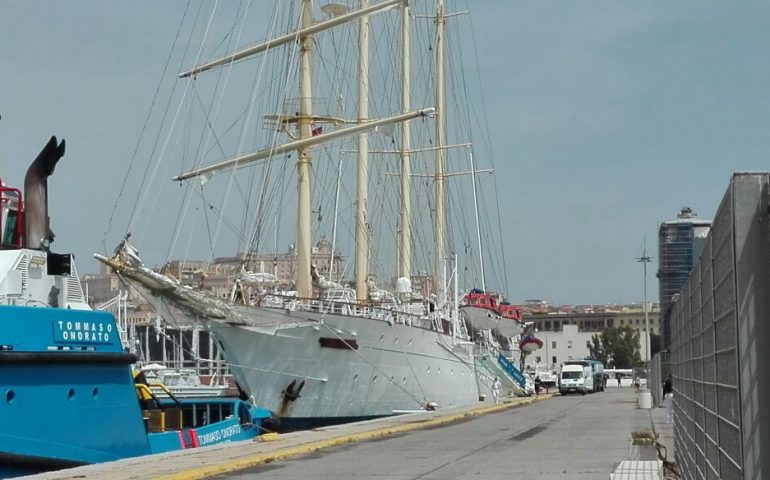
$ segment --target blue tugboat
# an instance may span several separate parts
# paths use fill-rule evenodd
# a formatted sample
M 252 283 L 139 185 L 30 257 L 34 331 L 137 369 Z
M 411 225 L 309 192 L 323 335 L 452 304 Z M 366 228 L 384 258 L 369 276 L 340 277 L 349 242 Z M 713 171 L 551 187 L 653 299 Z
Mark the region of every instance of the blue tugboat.
M 51 253 L 49 246 L 54 237 L 48 226 L 47 203 L 47 180 L 64 153 L 65 142 L 52 137 L 27 172 L 23 199 L 21 190 L 0 184 L 0 478 L 35 473 L 112 460 L 252 438 L 259 433 L 262 422 L 271 416 L 267 410 L 255 408 L 237 399 L 180 402 L 173 398 L 157 399 L 145 385 L 135 382 L 131 368 L 136 356 L 124 351 L 114 317 L 108 313 L 90 310 L 81 288 L 72 255 Z

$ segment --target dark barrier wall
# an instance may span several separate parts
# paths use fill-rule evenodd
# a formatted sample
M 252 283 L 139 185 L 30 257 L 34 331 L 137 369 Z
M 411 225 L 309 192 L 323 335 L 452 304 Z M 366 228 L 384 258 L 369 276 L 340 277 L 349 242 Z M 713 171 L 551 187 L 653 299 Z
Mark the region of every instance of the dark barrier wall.
M 770 223 L 768 189 L 768 174 L 735 174 L 718 210 L 700 260 L 695 266 L 672 311 L 671 335 L 671 358 L 674 381 L 674 395 L 676 456 L 685 478 L 758 479 L 770 477 L 770 380 L 767 376 L 770 353 Z

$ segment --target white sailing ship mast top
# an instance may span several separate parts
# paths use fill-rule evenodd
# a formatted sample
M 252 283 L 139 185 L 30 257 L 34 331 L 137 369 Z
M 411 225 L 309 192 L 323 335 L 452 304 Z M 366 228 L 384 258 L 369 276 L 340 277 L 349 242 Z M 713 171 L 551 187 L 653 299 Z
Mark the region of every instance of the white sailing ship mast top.
M 398 277 L 411 280 L 411 169 L 411 158 L 410 154 L 411 142 L 411 135 L 408 122 L 401 123 L 402 131 L 401 146 L 400 150 L 401 162 L 400 185 L 400 203 L 398 265 Z M 410 73 L 411 69 L 410 40 L 410 9 L 408 3 L 404 3 L 402 7 L 401 43 L 402 51 L 402 75 L 401 108 L 402 113 L 407 113 L 410 109 Z
M 368 133 L 363 131 L 358 134 L 357 188 L 356 207 L 356 241 L 355 270 L 356 294 L 357 301 L 362 302 L 368 300 L 369 239 L 367 211 L 369 178 Z M 359 101 L 358 124 L 364 124 L 368 121 L 369 111 L 369 19 L 368 15 L 362 15 L 359 20 L 359 52 L 358 75 L 358 91 Z M 365 8 L 368 4 L 368 0 L 360 0 L 361 7 Z
M 298 202 L 296 289 L 300 298 L 310 298 L 312 294 L 311 267 L 311 214 L 310 177 L 312 161 L 310 155 L 312 146 L 341 137 L 358 133 L 360 151 L 366 152 L 366 131 L 381 126 L 406 121 L 410 119 L 436 113 L 433 108 L 405 112 L 391 117 L 368 121 L 368 106 L 360 107 L 358 124 L 331 132 L 312 136 L 312 125 L 314 121 L 311 100 L 312 87 L 311 72 L 313 35 L 353 20 L 361 18 L 361 34 L 362 51 L 359 69 L 361 76 L 359 95 L 363 101 L 368 97 L 368 65 L 364 59 L 368 46 L 368 14 L 381 12 L 405 2 L 403 0 L 390 0 L 369 6 L 367 0 L 361 0 L 362 8 L 319 23 L 314 23 L 312 0 L 303 0 L 301 28 L 297 31 L 239 51 L 195 67 L 183 73 L 179 77 L 188 77 L 217 67 L 226 65 L 283 44 L 298 41 L 300 45 L 300 103 L 299 114 L 296 119 L 300 137 L 292 142 L 213 163 L 176 176 L 173 180 L 183 180 L 208 175 L 238 167 L 282 153 L 297 150 Z M 359 300 L 366 300 L 368 248 L 365 202 L 367 194 L 368 172 L 366 168 L 359 167 L 359 211 L 357 215 L 357 264 L 357 286 L 363 284 L 357 295 Z M 367 153 L 359 153 L 359 166 L 368 163 Z
M 445 245 L 446 218 L 445 207 L 445 156 L 444 147 L 446 142 L 445 137 L 444 58 L 444 33 L 445 21 L 443 0 L 437 0 L 437 7 L 435 20 L 436 26 L 436 41 L 435 45 L 436 53 L 436 106 L 438 110 L 435 120 L 436 124 L 436 144 L 435 175 L 434 179 L 435 189 L 434 236 L 435 245 L 433 274 L 436 291 L 436 301 L 438 309 L 442 309 L 446 305 L 447 296 L 446 292 Z

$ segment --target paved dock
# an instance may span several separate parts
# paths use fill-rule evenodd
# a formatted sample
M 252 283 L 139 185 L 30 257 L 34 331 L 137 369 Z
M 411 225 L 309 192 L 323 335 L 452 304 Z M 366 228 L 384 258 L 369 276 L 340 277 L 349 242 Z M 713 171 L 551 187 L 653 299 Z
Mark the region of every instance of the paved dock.
M 656 421 L 659 435 L 668 429 L 661 410 L 641 410 L 636 407 L 636 397 L 632 389 L 616 389 L 594 395 L 513 399 L 501 404 L 406 415 L 347 425 L 281 435 L 274 441 L 242 442 L 150 457 L 131 459 L 27 477 L 42 480 L 84 479 L 89 480 L 158 478 L 184 480 L 205 478 L 226 479 L 333 479 L 386 478 L 390 480 L 470 478 L 591 479 L 607 478 L 619 462 L 640 455 L 629 446 L 631 431 L 651 430 Z

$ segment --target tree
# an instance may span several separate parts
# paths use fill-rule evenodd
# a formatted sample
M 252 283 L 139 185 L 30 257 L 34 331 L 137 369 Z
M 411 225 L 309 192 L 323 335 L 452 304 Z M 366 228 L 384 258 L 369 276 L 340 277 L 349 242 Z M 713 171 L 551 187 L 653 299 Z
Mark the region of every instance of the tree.
M 602 362 L 602 364 L 607 365 L 609 364 L 609 359 L 608 354 L 605 348 L 604 348 L 600 334 L 594 334 L 591 339 L 587 344 L 591 358 L 593 358 Z
M 651 332 L 650 337 L 650 358 L 654 357 L 657 354 L 661 351 L 662 347 L 662 340 L 660 335 Z
M 631 368 L 642 363 L 639 346 L 640 332 L 629 326 L 617 327 L 607 327 L 599 334 L 593 335 L 591 341 L 587 344 L 591 356 L 595 358 L 611 368 Z

